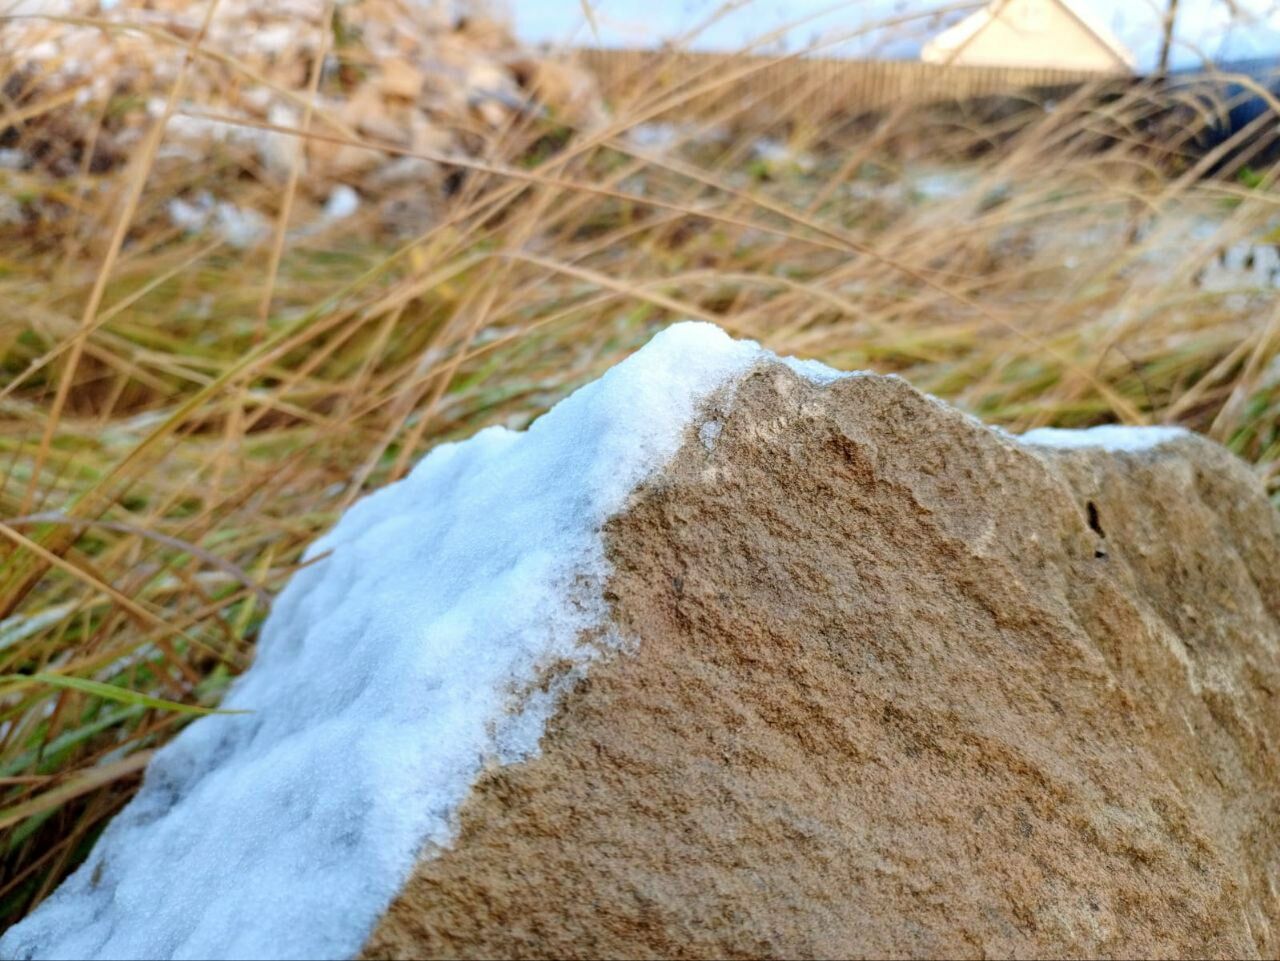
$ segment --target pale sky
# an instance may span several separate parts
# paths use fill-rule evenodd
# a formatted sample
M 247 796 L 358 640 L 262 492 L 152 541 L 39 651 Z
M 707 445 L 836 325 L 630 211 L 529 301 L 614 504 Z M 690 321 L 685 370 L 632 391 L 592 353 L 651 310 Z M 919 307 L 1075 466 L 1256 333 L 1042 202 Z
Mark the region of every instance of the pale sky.
M 846 37 L 864 23 L 924 14 L 912 27 L 897 27 L 891 40 L 884 31 L 839 46 L 828 45 L 823 52 L 911 58 L 920 43 L 939 30 L 926 15 L 937 9 L 954 10 L 957 4 L 941 0 L 750 0 L 592 0 L 599 39 L 585 23 L 581 0 L 506 0 L 506 9 L 524 38 L 540 42 L 596 42 L 608 46 L 642 46 L 683 35 L 724 7 L 734 8 L 700 33 L 692 46 L 707 49 L 735 49 L 780 29 L 784 37 L 773 49 L 799 50 L 817 38 Z M 1280 55 L 1280 2 L 1268 0 L 1180 0 L 1174 66 L 1195 66 L 1206 56 L 1223 61 Z M 1157 57 L 1164 0 L 1070 0 L 1109 28 L 1134 51 L 1142 68 L 1151 68 Z M 1241 13 L 1233 18 L 1232 6 Z

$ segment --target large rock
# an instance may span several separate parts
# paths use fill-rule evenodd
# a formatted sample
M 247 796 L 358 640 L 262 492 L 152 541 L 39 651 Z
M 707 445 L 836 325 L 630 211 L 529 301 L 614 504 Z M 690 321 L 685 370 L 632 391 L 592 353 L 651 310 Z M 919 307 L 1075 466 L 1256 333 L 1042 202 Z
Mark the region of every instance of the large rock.
M 393 957 L 1100 956 L 1274 957 L 1280 954 L 1280 521 L 1247 468 L 1213 443 L 1170 429 L 1039 432 L 1021 440 L 993 430 L 889 377 L 847 375 L 778 359 L 702 325 L 683 325 L 561 404 L 522 435 L 496 429 L 431 453 L 407 480 L 365 499 L 326 537 L 272 610 L 256 664 L 226 700 L 255 714 L 199 720 L 156 757 L 139 798 L 112 824 L 83 867 L 36 913 L 0 940 L 0 956 L 343 956 Z
M 1278 956 L 1280 862 L 1280 522 L 1247 470 L 1217 446 L 1189 435 L 1139 451 L 1024 446 L 932 401 L 895 378 L 861 377 L 814 387 L 780 364 L 765 364 L 691 426 L 681 451 L 607 526 L 612 618 L 634 647 L 593 668 L 561 703 L 535 760 L 486 772 L 462 809 L 456 841 L 426 858 L 367 944 L 365 955 L 405 957 Z

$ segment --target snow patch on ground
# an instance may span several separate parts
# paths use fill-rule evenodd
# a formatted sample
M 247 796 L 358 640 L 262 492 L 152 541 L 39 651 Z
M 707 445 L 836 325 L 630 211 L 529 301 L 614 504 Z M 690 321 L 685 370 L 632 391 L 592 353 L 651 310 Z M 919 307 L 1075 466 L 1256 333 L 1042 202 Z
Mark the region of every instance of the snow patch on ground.
M 1018 439 L 1024 443 L 1038 446 L 1060 448 L 1099 448 L 1115 452 L 1133 452 L 1146 451 L 1189 435 L 1183 428 L 1158 426 L 1138 427 L 1111 425 L 1104 425 L 1086 429 L 1039 428 L 1021 435 Z
M 643 480 L 673 457 L 705 397 L 770 355 L 751 342 L 736 342 L 710 324 L 680 324 L 658 335 L 647 347 L 568 398 L 521 433 L 494 426 L 465 442 L 437 447 L 406 478 L 359 501 L 307 553 L 309 561 L 281 594 L 263 630 L 255 664 L 234 686 L 222 706 L 252 714 L 207 717 L 192 724 L 153 760 L 139 796 L 110 825 L 84 865 L 41 907 L 0 939 L 3 957 L 348 957 L 354 955 L 428 843 L 448 844 L 453 815 L 485 763 L 514 761 L 533 753 L 565 679 L 541 686 L 551 665 L 577 672 L 610 642 L 599 636 L 607 611 L 600 592 L 608 572 L 601 527 Z
M 269 224 L 263 216 L 254 210 L 243 208 L 226 201 L 215 201 L 207 191 L 202 191 L 192 199 L 174 198 L 167 203 L 168 214 L 173 225 L 189 233 L 201 233 L 213 229 L 225 242 L 238 249 L 249 249 L 265 239 L 270 231 Z
M 353 215 L 359 210 L 360 200 L 358 193 L 351 187 L 345 184 L 340 184 L 331 192 L 326 202 L 323 213 L 325 219 L 332 222 L 343 220 Z

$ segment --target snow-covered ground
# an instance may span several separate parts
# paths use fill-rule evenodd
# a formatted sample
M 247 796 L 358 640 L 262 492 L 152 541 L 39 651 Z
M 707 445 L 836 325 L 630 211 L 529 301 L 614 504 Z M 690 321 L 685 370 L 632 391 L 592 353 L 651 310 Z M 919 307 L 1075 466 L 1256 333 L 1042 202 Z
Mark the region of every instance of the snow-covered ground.
M 309 561 L 281 594 L 264 628 L 255 664 L 234 686 L 223 707 L 250 713 L 206 717 L 194 723 L 156 756 L 138 796 L 109 827 L 83 866 L 44 904 L 0 939 L 0 957 L 346 958 L 355 954 L 427 845 L 449 843 L 455 813 L 485 764 L 513 762 L 534 753 L 558 693 L 597 655 L 619 641 L 609 635 L 602 589 L 608 570 L 601 527 L 647 476 L 665 464 L 679 447 L 705 398 L 772 354 L 703 323 L 670 327 L 634 356 L 567 398 L 523 432 L 491 427 L 463 443 L 440 445 L 405 479 L 361 500 L 306 554 Z M 1165 433 L 1106 431 L 1033 435 L 1033 441 L 1139 449 L 1168 438 Z M 813 361 L 787 361 L 802 377 L 824 384 L 845 375 Z M 700 425 L 702 443 L 715 445 L 718 423 Z

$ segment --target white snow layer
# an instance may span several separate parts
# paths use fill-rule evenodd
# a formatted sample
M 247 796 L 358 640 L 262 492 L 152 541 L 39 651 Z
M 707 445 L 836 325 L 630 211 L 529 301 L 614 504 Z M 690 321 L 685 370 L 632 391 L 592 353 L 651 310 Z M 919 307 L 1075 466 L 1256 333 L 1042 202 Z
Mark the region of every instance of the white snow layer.
M 494 426 L 465 442 L 438 446 L 404 479 L 359 501 L 306 554 L 312 563 L 293 576 L 265 623 L 255 663 L 230 691 L 222 706 L 251 714 L 200 718 L 157 754 L 136 799 L 110 824 L 84 865 L 42 906 L 0 938 L 0 958 L 337 958 L 354 956 L 427 845 L 450 842 L 454 815 L 485 763 L 507 763 L 533 754 L 563 684 L 539 684 L 555 661 L 580 669 L 608 643 L 602 587 L 608 572 L 601 527 L 640 483 L 672 457 L 704 398 L 773 354 L 703 323 L 670 327 L 634 356 L 566 399 L 520 434 Z M 1169 431 L 1097 429 L 1088 432 L 1032 431 L 1029 443 L 1138 449 L 1168 439 Z M 817 384 L 843 375 L 818 363 L 787 361 L 794 371 Z M 700 434 L 712 446 L 718 423 Z
M 1187 436 L 1189 432 L 1177 427 L 1157 426 L 1137 427 L 1113 425 L 1104 425 L 1085 429 L 1069 429 L 1041 428 L 1030 431 L 1016 438 L 1024 443 L 1038 446 L 1060 448 L 1099 448 L 1114 452 L 1137 452 L 1149 450 Z
M 307 553 L 314 563 L 295 574 L 265 623 L 255 663 L 235 685 L 222 706 L 253 713 L 204 717 L 190 725 L 152 761 L 139 795 L 109 826 L 85 863 L 49 900 L 0 939 L 0 956 L 101 958 L 352 957 L 408 875 L 424 845 L 450 841 L 453 814 L 487 761 L 509 762 L 535 751 L 556 694 L 538 691 L 540 671 L 559 658 L 581 666 L 600 648 L 582 640 L 606 622 L 601 586 L 608 569 L 600 527 L 639 483 L 673 456 L 702 399 L 767 354 L 706 324 L 680 324 L 661 333 L 645 348 L 560 403 L 523 433 L 489 427 L 465 443 L 438 446 L 404 479 L 359 501 Z

